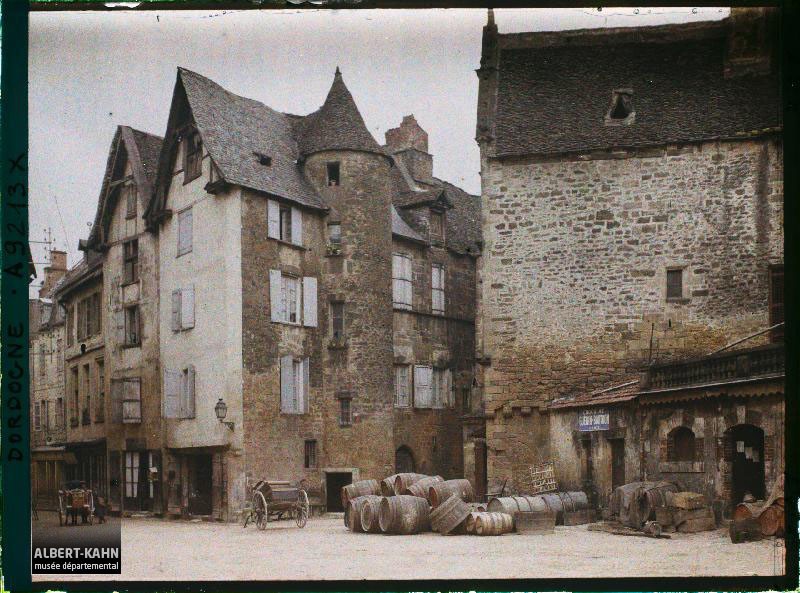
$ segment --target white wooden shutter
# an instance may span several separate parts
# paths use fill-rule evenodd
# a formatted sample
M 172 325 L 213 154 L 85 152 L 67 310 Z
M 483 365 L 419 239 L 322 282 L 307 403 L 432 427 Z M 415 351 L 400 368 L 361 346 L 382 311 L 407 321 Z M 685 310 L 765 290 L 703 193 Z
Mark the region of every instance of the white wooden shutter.
M 309 398 L 310 376 L 310 361 L 309 357 L 304 357 L 302 362 L 303 370 L 302 404 L 299 409 L 304 413 L 308 413 L 309 407 Z
M 179 418 L 181 405 L 180 403 L 181 387 L 181 373 L 173 370 L 164 369 L 164 385 L 163 414 L 164 418 Z
M 172 292 L 171 305 L 171 329 L 178 332 L 181 328 L 181 317 L 182 299 L 181 290 L 175 290 Z
M 311 327 L 317 327 L 317 279 L 314 277 L 303 277 L 303 325 Z
M 116 332 L 116 338 L 118 344 L 126 344 L 127 342 L 125 332 L 125 313 L 124 309 L 120 309 L 114 313 L 115 318 Z
M 193 211 L 189 209 L 178 214 L 178 243 L 177 256 L 192 251 L 193 227 Z
M 291 210 L 291 243 L 298 245 L 303 245 L 302 213 L 298 208 L 292 207 Z
M 279 239 L 280 237 L 280 217 L 279 206 L 277 202 L 273 200 L 268 200 L 267 205 L 267 224 L 268 226 L 267 230 L 268 238 Z
M 292 356 L 282 356 L 280 364 L 280 373 L 281 379 L 280 383 L 281 401 L 281 413 L 292 413 L 292 403 L 294 387 L 293 384 L 293 360 Z
M 181 329 L 193 328 L 195 324 L 195 296 L 194 285 L 191 286 L 180 291 L 181 295 L 180 322 Z
M 408 281 L 404 283 L 405 288 L 404 303 L 411 307 L 413 303 L 413 282 L 412 259 L 409 257 L 402 258 L 404 270 L 403 277 Z
M 283 313 L 281 309 L 281 274 L 280 270 L 270 270 L 269 276 L 270 280 L 269 292 L 270 296 L 271 321 L 278 322 L 283 320 Z
M 189 365 L 187 375 L 187 388 L 186 399 L 183 414 L 184 412 L 183 418 L 195 418 L 195 393 L 196 373 L 194 365 Z
M 432 403 L 431 400 L 431 388 L 432 368 L 427 366 L 414 366 L 414 406 L 421 408 L 430 408 Z

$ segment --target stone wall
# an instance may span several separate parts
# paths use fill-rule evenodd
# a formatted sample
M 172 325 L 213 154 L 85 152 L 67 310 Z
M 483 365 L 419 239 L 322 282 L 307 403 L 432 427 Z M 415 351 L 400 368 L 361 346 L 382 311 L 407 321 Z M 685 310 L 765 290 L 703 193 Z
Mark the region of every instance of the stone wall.
M 700 355 L 767 326 L 769 265 L 783 262 L 783 205 L 781 143 L 775 139 L 717 142 L 547 160 L 486 160 L 482 162 L 484 248 L 480 274 L 481 355 L 491 358 L 485 379 L 490 479 L 513 478 L 550 455 L 547 438 L 540 438 L 536 413 L 525 416 L 515 410 L 542 405 L 551 399 L 627 379 L 651 359 L 660 362 L 689 355 Z M 666 300 L 666 269 L 683 268 L 682 298 Z

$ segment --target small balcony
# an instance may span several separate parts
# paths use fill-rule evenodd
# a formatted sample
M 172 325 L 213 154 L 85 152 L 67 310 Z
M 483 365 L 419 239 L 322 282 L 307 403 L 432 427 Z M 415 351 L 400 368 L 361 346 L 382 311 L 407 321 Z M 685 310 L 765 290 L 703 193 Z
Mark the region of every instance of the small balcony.
M 745 350 L 730 351 L 702 358 L 680 362 L 657 365 L 650 368 L 643 379 L 642 388 L 649 391 L 732 382 L 751 379 L 780 376 L 785 373 L 785 346 L 779 343 Z

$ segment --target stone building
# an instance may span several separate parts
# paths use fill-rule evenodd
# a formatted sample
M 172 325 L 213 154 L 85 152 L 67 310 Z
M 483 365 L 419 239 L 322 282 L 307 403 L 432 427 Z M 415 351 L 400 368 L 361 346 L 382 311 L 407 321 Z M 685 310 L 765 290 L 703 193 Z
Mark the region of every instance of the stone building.
M 689 364 L 726 345 L 782 321 L 783 210 L 780 79 L 773 44 L 774 13 L 765 9 L 735 9 L 722 21 L 675 25 L 500 35 L 491 17 L 484 31 L 479 83 L 477 138 L 481 150 L 483 250 L 478 272 L 477 381 L 483 388 L 490 483 L 508 478 L 512 490 L 524 491 L 532 464 L 553 459 L 564 487 L 580 487 L 587 477 L 587 457 L 601 504 L 618 481 L 663 476 L 701 489 L 713 498 L 730 502 L 734 485 L 723 475 L 732 467 L 731 444 L 749 441 L 732 433 L 750 424 L 764 437 L 762 461 L 772 446 L 766 488 L 782 469 L 782 407 L 781 352 L 720 356 L 735 366 L 732 376 L 709 369 L 714 359 Z M 651 378 L 671 363 L 678 375 L 690 366 L 697 375 L 674 383 L 674 398 L 639 393 L 657 391 Z M 743 397 L 742 387 L 719 387 L 725 398 L 699 388 L 704 378 L 716 383 L 745 378 L 762 397 Z M 688 462 L 690 435 L 671 432 L 680 426 L 692 431 L 698 466 L 668 465 Z M 617 412 L 620 426 L 606 414 L 589 413 L 607 400 Z M 555 402 L 595 400 L 586 414 Z M 770 340 L 767 331 L 743 345 L 756 348 Z M 681 435 L 681 462 L 674 461 L 674 442 Z M 597 427 L 587 439 L 580 420 Z M 739 355 L 752 370 L 735 371 Z M 650 385 L 635 382 L 649 367 Z M 774 356 L 771 363 L 754 363 L 754 359 Z
M 330 511 L 338 509 L 340 486 L 358 478 L 381 478 L 400 467 L 455 477 L 462 474 L 461 405 L 472 381 L 475 258 L 479 235 L 479 200 L 434 177 L 425 133 L 410 116 L 389 134 L 384 148 L 370 134 L 338 70 L 322 108 L 306 116 L 286 114 L 230 92 L 205 77 L 181 68 L 178 73 L 152 198 L 144 216 L 157 241 L 158 282 L 161 298 L 157 331 L 161 362 L 166 512 L 230 519 L 243 506 L 248 481 L 266 478 L 302 481 Z
M 80 262 L 68 271 L 53 292 L 53 299 L 63 307 L 65 312 L 63 380 L 65 393 L 66 435 L 65 450 L 70 462 L 66 467 L 66 479 L 81 479 L 103 496 L 108 494 L 107 457 L 106 453 L 104 343 L 103 330 L 106 324 L 104 319 L 103 262 L 102 254 L 87 248 L 84 240 L 80 244 L 84 256 Z
M 64 312 L 51 298 L 53 289 L 67 272 L 66 252 L 53 250 L 49 252 L 50 261 L 44 272 L 44 279 L 37 299 L 29 300 L 30 340 L 30 395 L 32 424 L 31 429 L 31 461 L 32 495 L 37 508 L 55 508 L 58 489 L 66 473 L 64 446 L 66 431 L 64 407 Z
M 95 219 L 86 247 L 102 254 L 102 285 L 104 322 L 102 326 L 104 353 L 94 394 L 98 401 L 98 414 L 105 414 L 105 434 L 108 459 L 109 502 L 112 511 L 163 511 L 161 457 L 163 442 L 161 426 L 161 388 L 158 331 L 159 290 L 156 258 L 158 245 L 156 236 L 146 230 L 143 214 L 150 198 L 162 142 L 161 138 L 124 126 L 118 126 L 111 144 L 101 187 Z M 108 405 L 99 403 L 107 399 Z

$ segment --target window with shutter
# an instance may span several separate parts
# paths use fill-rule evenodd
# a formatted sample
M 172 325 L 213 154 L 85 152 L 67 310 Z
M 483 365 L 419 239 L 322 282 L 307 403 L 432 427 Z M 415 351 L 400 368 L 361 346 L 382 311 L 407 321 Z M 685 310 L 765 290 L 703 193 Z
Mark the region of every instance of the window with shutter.
M 409 255 L 394 253 L 392 263 L 393 297 L 393 303 L 395 308 L 408 309 L 412 309 L 412 259 Z
M 180 315 L 180 325 L 181 329 L 189 329 L 194 327 L 195 323 L 195 295 L 194 286 L 192 286 L 185 288 L 180 291 L 181 304 Z
M 269 293 L 270 291 L 270 299 L 271 321 L 276 322 L 283 321 L 284 317 L 282 295 L 282 276 L 280 270 L 270 270 L 269 276 L 270 280 Z
M 163 417 L 173 419 L 181 417 L 181 385 L 182 373 L 174 370 L 164 369 L 164 386 L 163 391 L 164 395 L 163 402 Z
M 136 378 L 134 379 L 126 379 L 122 381 L 123 389 L 123 400 L 122 419 L 123 423 L 141 423 L 141 402 L 140 379 Z
M 317 327 L 317 279 L 314 277 L 303 277 L 303 325 L 310 327 Z
M 123 381 L 112 379 L 111 386 L 111 423 L 123 423 Z
M 300 322 L 300 294 L 298 290 L 298 279 L 293 277 L 281 275 L 281 303 L 280 308 L 283 314 L 281 321 L 289 323 L 295 324 Z
M 432 264 L 432 313 L 442 315 L 445 313 L 445 272 L 444 266 L 437 264 Z
M 421 408 L 430 408 L 433 406 L 432 395 L 432 367 L 428 366 L 416 365 L 414 368 L 414 407 Z
M 267 222 L 267 232 L 268 238 L 279 239 L 281 235 L 280 214 L 280 207 L 277 201 L 272 200 L 268 200 L 267 205 L 267 213 L 268 217 Z
M 178 234 L 177 257 L 192 251 L 193 233 L 193 210 L 190 208 L 178 213 Z
M 292 232 L 289 240 L 296 245 L 303 245 L 303 236 L 302 213 L 298 208 L 292 207 L 291 210 L 291 224 Z
M 280 231 L 279 239 L 286 242 L 291 242 L 292 238 L 292 224 L 293 220 L 291 207 L 283 205 L 280 205 L 279 209 Z
M 400 407 L 410 407 L 410 393 L 409 370 L 409 365 L 395 365 L 395 406 Z
M 301 362 L 303 371 L 302 388 L 302 401 L 299 410 L 300 413 L 308 413 L 309 409 L 309 400 L 310 378 L 310 361 L 309 357 L 304 357 Z
M 280 366 L 281 380 L 280 384 L 281 396 L 281 413 L 293 413 L 293 398 L 295 390 L 294 383 L 294 374 L 293 370 L 294 362 L 292 356 L 282 356 Z
M 123 243 L 124 257 L 124 281 L 126 284 L 136 282 L 139 278 L 138 255 L 138 239 L 134 239 Z
M 180 391 L 179 418 L 195 418 L 195 367 L 190 365 L 181 372 Z
M 182 305 L 181 298 L 182 300 L 181 290 L 175 290 L 172 292 L 171 305 L 171 329 L 176 332 L 181 330 L 181 313 Z
M 129 346 L 138 346 L 141 344 L 140 325 L 139 305 L 137 305 L 124 308 L 124 330 L 125 334 L 124 345 Z

